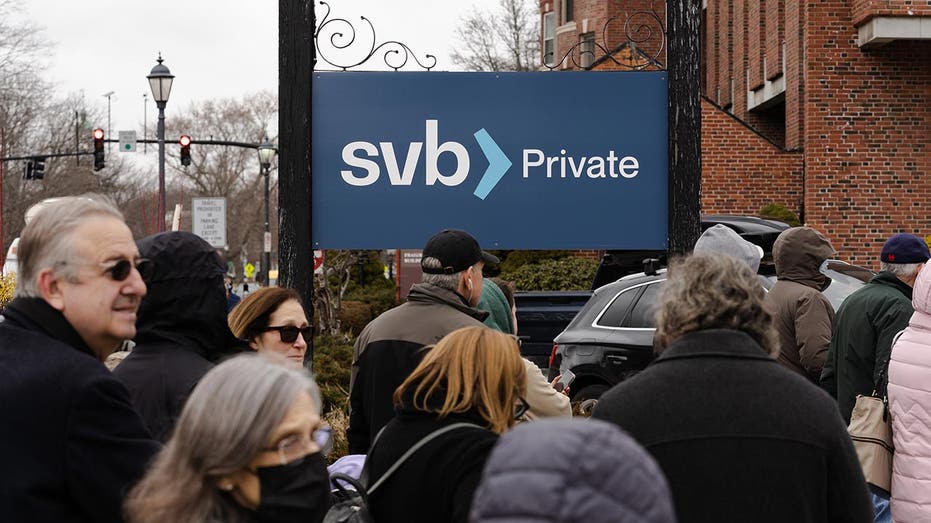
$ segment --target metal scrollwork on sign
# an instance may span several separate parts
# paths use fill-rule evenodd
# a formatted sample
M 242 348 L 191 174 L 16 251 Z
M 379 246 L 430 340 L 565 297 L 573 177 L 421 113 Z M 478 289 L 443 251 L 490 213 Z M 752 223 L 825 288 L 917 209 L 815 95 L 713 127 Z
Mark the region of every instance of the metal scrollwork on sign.
M 375 29 L 370 20 L 363 16 L 359 18 L 366 23 L 371 34 L 371 43 L 364 55 L 365 44 L 361 39 L 357 42 L 357 29 L 349 20 L 341 18 L 330 18 L 330 5 L 326 2 L 321 0 L 318 4 L 326 10 L 315 31 L 314 37 L 318 59 L 344 71 L 363 65 L 373 59 L 381 59 L 386 66 L 396 71 L 403 68 L 412 60 L 420 67 L 429 71 L 438 64 L 435 55 L 426 54 L 422 62 L 406 44 L 393 40 L 377 43 Z M 354 48 L 362 51 L 353 52 Z
M 661 70 L 666 68 L 662 62 L 665 56 L 666 32 L 663 16 L 658 14 L 652 2 L 649 10 L 637 11 L 622 17 L 616 16 L 608 19 L 602 29 L 601 42 L 594 40 L 583 40 L 570 47 L 558 61 L 553 60 L 553 52 L 547 53 L 544 57 L 544 66 L 551 71 L 570 65 L 580 69 L 590 69 L 601 62 L 609 62 L 621 68 L 631 70 Z M 623 31 L 621 41 L 617 42 L 609 49 L 608 29 L 622 22 Z

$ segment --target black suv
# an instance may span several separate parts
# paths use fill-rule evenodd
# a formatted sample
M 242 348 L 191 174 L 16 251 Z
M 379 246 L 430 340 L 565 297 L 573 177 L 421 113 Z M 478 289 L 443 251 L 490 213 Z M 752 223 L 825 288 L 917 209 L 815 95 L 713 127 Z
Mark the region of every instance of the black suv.
M 591 298 L 563 332 L 555 338 L 549 363 L 549 376 L 551 380 L 564 369 L 569 369 L 577 376 L 571 386 L 571 397 L 574 402 L 597 398 L 612 386 L 646 367 L 654 359 L 653 342 L 655 327 L 654 313 L 666 276 L 666 269 L 658 269 L 650 274 L 642 273 L 627 276 L 597 289 Z M 831 259 L 825 272 L 833 280 L 824 293 L 836 310 L 847 296 L 859 288 L 874 275 L 870 270 Z M 765 289 L 770 289 L 777 279 L 762 265 L 760 279 Z

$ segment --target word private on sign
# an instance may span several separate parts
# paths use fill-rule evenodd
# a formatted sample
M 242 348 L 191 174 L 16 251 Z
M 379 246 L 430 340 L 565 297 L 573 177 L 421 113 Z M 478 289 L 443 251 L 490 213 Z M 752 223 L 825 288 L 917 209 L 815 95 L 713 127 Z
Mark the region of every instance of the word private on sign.
M 467 229 L 491 249 L 665 249 L 667 238 L 667 81 L 665 72 L 455 73 L 318 72 L 314 74 L 312 118 L 312 236 L 314 248 L 419 248 L 435 231 L 446 227 Z M 606 103 L 616 99 L 634 100 L 638 103 Z M 569 101 L 558 106 L 552 102 L 557 97 Z
M 584 176 L 593 179 L 610 177 L 615 178 L 621 177 L 629 179 L 636 177 L 639 171 L 639 162 L 635 156 L 616 157 L 615 151 L 610 150 L 606 156 L 593 156 L 577 158 L 572 156 L 567 156 L 567 150 L 563 148 L 558 156 L 545 156 L 544 152 L 538 149 L 523 149 L 523 178 L 530 177 L 530 167 L 537 167 L 545 165 L 546 178 L 554 178 L 554 170 L 559 178 L 570 176 L 576 178 Z M 533 161 L 529 158 L 534 155 Z

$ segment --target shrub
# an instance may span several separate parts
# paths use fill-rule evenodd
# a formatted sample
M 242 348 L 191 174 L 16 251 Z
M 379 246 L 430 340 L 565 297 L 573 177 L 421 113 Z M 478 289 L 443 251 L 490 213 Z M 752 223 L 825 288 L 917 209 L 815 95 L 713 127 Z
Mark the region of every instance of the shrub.
M 15 273 L 0 277 L 0 310 L 1 310 L 12 301 L 16 282 Z
M 353 350 L 353 339 L 340 336 L 319 336 L 314 338 L 313 348 L 314 374 L 315 379 L 321 391 L 324 405 L 323 409 L 325 413 L 335 409 L 348 411 L 349 383 Z
M 355 291 L 347 293 L 345 299 L 355 301 L 362 302 L 368 305 L 371 309 L 370 313 L 372 318 L 376 317 L 396 305 L 396 290 L 393 284 L 389 287 L 375 288 L 369 287 L 356 289 Z M 391 280 L 384 280 L 389 282 Z
M 513 281 L 519 291 L 552 291 L 585 290 L 590 289 L 598 264 L 597 260 L 577 258 L 563 258 L 565 259 L 547 260 L 539 263 L 525 265 L 510 273 L 502 273 L 502 279 Z
M 514 250 L 512 251 L 493 251 L 501 260 L 499 267 L 502 274 L 513 273 L 523 266 L 537 264 L 547 260 L 563 259 L 571 256 L 571 252 L 562 250 Z
M 797 215 L 793 211 L 782 205 L 773 203 L 760 210 L 759 215 L 762 217 L 772 218 L 783 221 L 794 227 L 797 227 L 802 225 Z
M 371 306 L 361 301 L 347 300 L 342 303 L 341 309 L 339 312 L 340 326 L 343 331 L 352 335 L 357 336 L 373 317 Z

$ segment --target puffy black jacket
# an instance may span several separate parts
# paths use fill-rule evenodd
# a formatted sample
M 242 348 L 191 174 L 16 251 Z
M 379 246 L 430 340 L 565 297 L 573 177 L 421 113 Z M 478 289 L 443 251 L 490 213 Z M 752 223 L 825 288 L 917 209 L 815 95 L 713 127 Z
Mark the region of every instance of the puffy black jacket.
M 614 425 L 600 420 L 552 418 L 521 424 L 501 437 L 487 461 L 481 482 L 473 498 L 470 521 L 474 523 L 675 523 L 676 519 L 668 485 L 658 466 L 646 451 Z
M 190 233 L 178 231 L 158 234 L 141 239 L 137 243 L 141 256 L 152 261 L 153 267 L 147 282 L 148 292 L 142 302 L 138 315 L 136 345 L 131 354 L 118 365 L 114 373 L 128 388 L 134 405 L 155 437 L 161 440 L 167 440 L 188 396 L 201 377 L 217 362 L 225 357 L 246 349 L 245 345 L 234 337 L 227 324 L 224 279 L 225 267 L 215 250 L 201 238 Z

